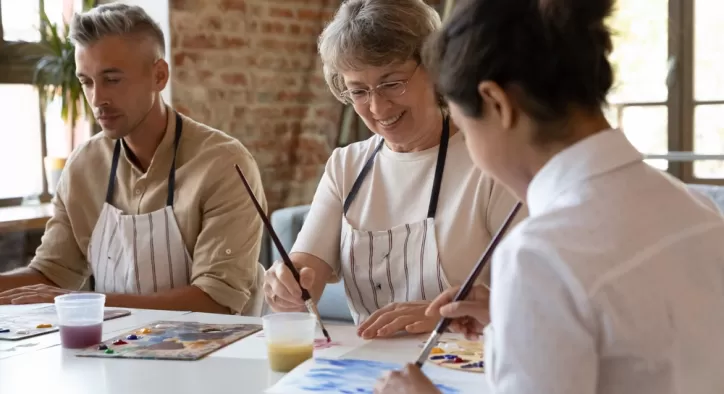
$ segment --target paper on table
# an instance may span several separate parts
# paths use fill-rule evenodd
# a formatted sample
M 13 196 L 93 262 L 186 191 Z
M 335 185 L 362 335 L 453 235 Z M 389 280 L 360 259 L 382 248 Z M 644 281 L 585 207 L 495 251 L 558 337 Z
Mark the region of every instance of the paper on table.
M 272 393 L 303 394 L 308 393 L 355 393 L 359 394 L 372 393 L 375 384 L 384 372 L 401 369 L 402 365 L 394 363 L 355 359 L 328 359 L 316 358 L 305 362 L 286 375 L 265 392 Z M 484 394 L 486 386 L 484 375 L 446 369 L 435 365 L 425 364 L 422 371 L 432 380 L 443 394 L 454 394 L 473 393 Z

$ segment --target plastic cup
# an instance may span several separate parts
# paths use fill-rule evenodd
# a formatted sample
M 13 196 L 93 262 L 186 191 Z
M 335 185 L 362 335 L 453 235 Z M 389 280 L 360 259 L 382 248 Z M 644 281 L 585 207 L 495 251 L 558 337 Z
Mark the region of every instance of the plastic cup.
M 305 361 L 313 357 L 316 322 L 314 315 L 302 312 L 292 312 L 288 313 L 277 313 L 263 316 L 263 329 L 267 345 L 267 352 L 271 370 L 277 372 L 289 372 Z
M 104 317 L 105 295 L 96 293 L 72 293 L 55 297 L 55 305 L 57 314 L 62 347 L 69 349 L 81 349 L 99 344 L 102 340 L 102 328 Z

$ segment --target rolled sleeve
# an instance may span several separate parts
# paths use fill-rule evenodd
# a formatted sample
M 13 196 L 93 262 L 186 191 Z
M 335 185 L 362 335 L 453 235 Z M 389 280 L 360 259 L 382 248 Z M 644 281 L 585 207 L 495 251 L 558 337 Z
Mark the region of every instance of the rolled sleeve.
M 72 290 L 80 290 L 90 275 L 90 267 L 76 240 L 69 216 L 66 209 L 65 201 L 68 197 L 70 169 L 66 168 L 62 174 L 57 187 L 57 192 L 52 202 L 53 206 L 53 215 L 46 224 L 46 228 L 41 240 L 41 244 L 38 248 L 34 257 L 28 267 L 40 272 L 49 280 L 61 288 Z
M 203 187 L 207 189 L 203 205 L 202 227 L 196 241 L 193 257 L 191 284 L 201 289 L 219 304 L 229 308 L 233 314 L 241 314 L 245 309 L 254 289 L 263 232 L 263 223 L 237 173 L 231 164 L 236 162 L 242 170 L 262 208 L 266 211 L 267 204 L 262 185 L 259 170 L 254 160 L 240 145 L 230 149 L 224 154 L 217 155 L 211 175 L 214 179 Z

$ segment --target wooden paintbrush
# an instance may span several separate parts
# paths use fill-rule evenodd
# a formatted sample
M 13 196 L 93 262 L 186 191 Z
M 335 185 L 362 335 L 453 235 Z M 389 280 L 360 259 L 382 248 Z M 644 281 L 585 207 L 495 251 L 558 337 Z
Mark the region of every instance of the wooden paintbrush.
M 477 278 L 492 255 L 512 221 L 523 204 L 519 201 L 512 209 L 501 227 L 497 232 L 483 254 L 481 258 L 469 275 L 463 285 L 454 297 L 453 302 L 457 302 L 466 298 L 470 292 Z M 420 368 L 428 358 L 432 350 L 437 344 L 441 335 L 449 326 L 452 321 L 450 318 L 441 318 L 436 328 L 432 333 L 425 345 L 415 364 Z
M 279 239 L 263 209 L 256 198 L 242 171 L 238 165 L 233 164 L 254 204 L 264 224 L 281 256 L 284 263 L 291 272 L 300 287 L 302 291 L 302 298 L 309 312 L 315 316 L 320 327 L 328 343 L 331 342 L 331 338 L 322 321 L 321 317 L 315 304 L 309 293 L 305 288 L 301 287 L 299 274 L 290 259 Z

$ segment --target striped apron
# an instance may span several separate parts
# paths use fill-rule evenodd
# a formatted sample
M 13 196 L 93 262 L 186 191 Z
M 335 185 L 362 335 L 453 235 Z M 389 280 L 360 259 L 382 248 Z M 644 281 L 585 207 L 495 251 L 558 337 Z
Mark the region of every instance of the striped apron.
M 147 294 L 179 287 L 187 286 L 190 282 L 190 256 L 183 241 L 173 210 L 176 157 L 182 129 L 182 119 L 176 112 L 176 121 L 173 158 L 168 179 L 168 193 L 166 207 L 150 213 L 138 215 L 128 215 L 111 205 L 121 145 L 121 139 L 116 141 L 110 173 L 106 199 L 98 221 L 92 233 L 87 253 L 87 257 L 93 272 L 91 287 L 97 292 Z
M 348 222 L 346 215 L 384 142 L 381 141 L 359 174 L 344 202 L 341 250 L 341 270 L 349 307 L 355 324 L 360 324 L 378 309 L 390 303 L 425 300 L 432 300 L 450 286 L 441 266 L 435 234 L 435 217 L 449 139 L 449 120 L 445 116 L 427 217 L 421 221 L 399 225 L 387 230 L 369 231 L 355 228 Z

